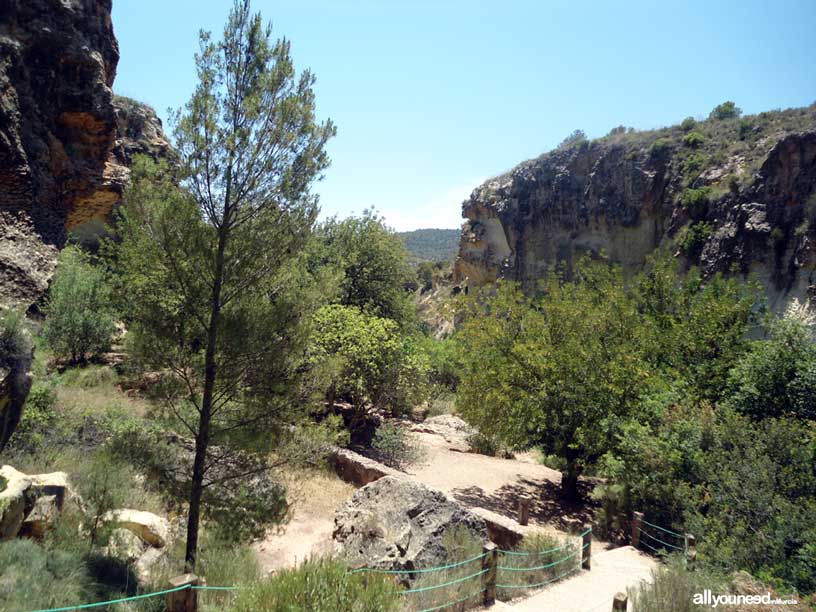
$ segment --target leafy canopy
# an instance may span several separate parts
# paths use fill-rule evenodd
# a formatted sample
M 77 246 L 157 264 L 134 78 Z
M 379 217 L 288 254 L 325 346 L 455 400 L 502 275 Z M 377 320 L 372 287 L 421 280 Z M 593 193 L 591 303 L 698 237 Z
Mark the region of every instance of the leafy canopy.
M 90 258 L 77 247 L 69 246 L 60 253 L 57 271 L 50 289 L 50 298 L 45 309 L 46 317 L 43 333 L 45 340 L 57 356 L 69 359 L 73 364 L 109 350 L 115 327 L 115 314 L 110 286 L 102 268 L 91 264 Z

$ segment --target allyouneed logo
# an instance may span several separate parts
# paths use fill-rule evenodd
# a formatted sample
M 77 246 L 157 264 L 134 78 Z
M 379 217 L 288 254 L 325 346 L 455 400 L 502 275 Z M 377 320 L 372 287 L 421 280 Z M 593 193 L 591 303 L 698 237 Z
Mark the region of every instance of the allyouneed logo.
M 735 595 L 731 594 L 715 595 L 710 590 L 706 589 L 701 593 L 695 593 L 693 597 L 693 603 L 696 605 L 710 605 L 713 609 L 720 605 L 758 605 L 763 604 L 767 605 L 771 604 L 778 605 L 792 605 L 798 603 L 797 600 L 792 599 L 786 600 L 776 597 L 772 597 L 770 592 L 763 595 Z

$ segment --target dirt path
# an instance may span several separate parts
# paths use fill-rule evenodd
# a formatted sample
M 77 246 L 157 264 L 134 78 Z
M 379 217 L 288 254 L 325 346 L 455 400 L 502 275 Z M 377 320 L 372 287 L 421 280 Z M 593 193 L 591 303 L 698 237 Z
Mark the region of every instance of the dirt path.
M 547 525 L 560 530 L 577 530 L 586 522 L 591 520 L 592 509 L 585 506 L 565 507 L 560 497 L 560 487 L 561 473 L 549 468 L 526 456 L 516 459 L 505 459 L 451 450 L 458 446 L 439 435 L 424 433 L 411 433 L 425 451 L 425 458 L 421 463 L 408 469 L 409 475 L 429 486 L 445 492 L 464 505 L 484 508 L 515 519 L 519 498 L 530 499 L 530 522 L 542 525 Z
M 485 508 L 514 519 L 519 497 L 531 499 L 530 523 L 550 529 L 575 531 L 590 518 L 591 510 L 585 507 L 565 508 L 559 498 L 560 472 L 549 468 L 528 457 L 511 460 L 452 450 L 460 446 L 440 435 L 425 433 L 410 433 L 424 450 L 424 459 L 407 470 L 408 476 L 446 493 L 466 506 Z M 269 533 L 266 538 L 253 545 L 263 570 L 269 572 L 296 565 L 309 557 L 331 551 L 334 511 L 354 493 L 355 488 L 328 473 L 289 474 L 285 481 L 294 498 L 292 517 L 288 523 Z
M 289 474 L 285 479 L 288 489 L 292 492 L 293 504 L 292 516 L 289 522 L 268 533 L 265 539 L 252 545 L 263 572 L 273 572 L 283 568 L 295 566 L 307 558 L 327 553 L 331 550 L 334 512 L 344 502 L 351 497 L 355 490 L 353 486 L 342 481 L 334 475 L 320 472 Z

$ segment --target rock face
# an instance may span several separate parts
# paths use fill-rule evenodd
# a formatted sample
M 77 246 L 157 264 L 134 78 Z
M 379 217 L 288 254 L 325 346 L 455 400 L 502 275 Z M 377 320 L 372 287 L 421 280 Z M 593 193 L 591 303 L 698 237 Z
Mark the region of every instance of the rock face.
M 754 271 L 779 307 L 792 297 L 812 297 L 816 280 L 816 105 L 807 108 L 762 114 L 741 119 L 704 121 L 695 127 L 706 136 L 701 148 L 690 147 L 680 126 L 649 132 L 622 132 L 594 141 L 583 141 L 551 151 L 477 187 L 463 204 L 464 223 L 455 270 L 455 281 L 473 288 L 503 277 L 519 281 L 528 289 L 560 261 L 569 265 L 585 254 L 604 254 L 630 272 L 640 268 L 649 254 L 662 245 L 689 264 L 699 265 L 706 274 L 735 268 L 744 275 Z M 690 189 L 707 189 L 707 203 L 698 211 L 682 204 L 683 193 Z M 702 235 L 696 242 L 686 239 L 692 226 Z
M 20 420 L 25 402 L 33 381 L 31 367 L 33 359 L 32 344 L 27 347 L 17 347 L 22 350 L 12 350 L 5 352 L 0 352 L 0 452 L 4 449 Z M 28 342 L 27 336 L 22 338 L 22 342 Z
M 333 537 L 341 552 L 352 566 L 407 570 L 427 568 L 443 565 L 448 557 L 445 547 L 445 536 L 457 529 L 466 531 L 477 541 L 486 541 L 487 533 L 484 521 L 468 510 L 439 492 L 407 479 L 393 476 L 386 476 L 363 487 L 336 513 Z
M 0 305 L 26 308 L 41 295 L 54 271 L 57 252 L 65 241 L 67 230 L 108 214 L 118 200 L 128 177 L 126 165 L 138 146 L 144 145 L 144 153 L 159 152 L 165 145 L 158 121 L 150 111 L 115 105 L 112 90 L 119 54 L 111 20 L 111 0 L 5 0 L 0 3 L 0 183 Z
M 12 538 L 21 534 L 40 538 L 53 523 L 65 500 L 73 495 L 68 485 L 67 476 L 64 472 L 36 475 L 26 475 L 7 464 L 0 468 L 0 540 Z

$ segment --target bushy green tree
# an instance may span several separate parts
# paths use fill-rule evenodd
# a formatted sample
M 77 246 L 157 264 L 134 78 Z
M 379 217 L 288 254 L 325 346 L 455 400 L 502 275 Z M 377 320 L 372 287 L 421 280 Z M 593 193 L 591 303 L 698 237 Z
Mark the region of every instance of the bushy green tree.
M 88 256 L 76 247 L 69 246 L 61 252 L 56 273 L 50 289 L 50 297 L 45 309 L 46 319 L 42 335 L 55 354 L 76 363 L 109 350 L 115 327 L 115 316 L 110 287 L 103 269 L 92 264 Z
M 732 101 L 726 101 L 716 106 L 710 114 L 710 118 L 721 120 L 726 119 L 737 118 L 742 114 L 742 110 Z
M 289 265 L 303 247 L 317 214 L 317 197 L 309 189 L 330 163 L 324 147 L 335 131 L 331 122 L 318 122 L 315 113 L 314 78 L 308 70 L 298 75 L 291 60 L 288 40 L 271 41 L 271 26 L 264 27 L 260 15 L 251 15 L 249 0 L 235 0 L 220 41 L 202 32 L 196 62 L 199 83 L 186 107 L 174 119 L 182 188 L 176 187 L 173 176 L 144 162 L 136 166 L 121 221 L 117 265 L 131 305 L 128 314 L 136 340 L 133 344 L 147 365 L 174 373 L 178 384 L 166 402 L 176 422 L 195 438 L 195 455 L 191 473 L 186 550 L 187 567 L 194 570 L 206 472 L 218 458 L 208 457 L 208 448 L 214 438 L 226 444 L 240 437 L 238 433 L 280 423 L 280 411 L 291 405 L 291 380 L 298 376 L 296 347 L 301 341 L 302 309 L 293 305 L 299 294 L 290 288 L 299 284 Z
M 339 291 L 336 301 L 342 305 L 356 307 L 378 317 L 393 320 L 403 327 L 416 323 L 416 309 L 409 289 L 416 284 L 416 275 L 409 262 L 409 256 L 403 240 L 385 225 L 384 220 L 371 211 L 367 210 L 359 217 L 351 217 L 341 220 L 330 218 L 317 228 L 311 258 L 312 269 L 323 266 L 334 267 L 340 272 Z
M 457 410 L 486 435 L 495 435 L 513 447 L 537 447 L 563 458 L 567 467 L 562 476 L 562 492 L 567 499 L 578 497 L 578 477 L 612 447 L 626 422 L 633 417 L 649 378 L 639 336 L 638 314 L 631 299 L 626 295 L 620 271 L 601 265 L 583 263 L 569 282 L 552 274 L 546 281 L 541 296 L 530 300 L 513 284 L 503 282 L 491 293 L 474 294 L 459 308 L 463 323 L 457 336 L 462 373 L 457 399 Z
M 816 345 L 807 326 L 795 320 L 780 319 L 770 322 L 770 338 L 752 343 L 751 347 L 730 372 L 728 403 L 738 410 L 756 418 L 789 416 L 816 421 Z
M 719 274 L 707 279 L 695 267 L 681 276 L 677 261 L 662 252 L 649 261 L 645 270 L 634 279 L 632 290 L 638 311 L 644 315 L 642 322 L 646 338 L 648 359 L 670 383 L 689 387 L 694 398 L 716 401 L 723 396 L 731 369 L 747 348 L 746 333 L 756 321 L 762 305 L 758 287 L 752 283 L 744 283 L 734 278 L 727 278 Z
M 336 399 L 348 401 L 354 408 L 354 419 L 351 425 L 352 432 L 359 426 L 370 408 L 386 408 L 399 415 L 422 401 L 427 397 L 427 358 L 414 340 L 403 335 L 395 321 L 364 312 L 356 307 L 336 304 L 324 307 L 316 313 L 309 352 L 311 360 L 318 362 L 332 361 L 333 367 L 328 393 L 330 404 Z

